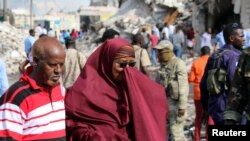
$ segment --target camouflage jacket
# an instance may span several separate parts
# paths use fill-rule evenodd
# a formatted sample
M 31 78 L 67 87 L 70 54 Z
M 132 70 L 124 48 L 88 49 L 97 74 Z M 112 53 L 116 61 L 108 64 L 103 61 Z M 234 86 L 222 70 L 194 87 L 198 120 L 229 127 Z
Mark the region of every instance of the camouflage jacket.
M 240 122 L 242 118 L 242 114 L 244 110 L 246 111 L 247 115 L 247 119 L 249 122 L 250 118 L 250 98 L 249 100 L 250 92 L 250 48 L 248 48 L 244 50 L 240 57 L 234 77 L 232 82 L 232 86 L 230 90 L 229 97 L 227 105 L 226 110 L 224 113 L 224 119 L 226 120 L 228 119 L 236 121 L 239 123 Z
M 188 78 L 186 66 L 184 62 L 180 59 L 174 56 L 169 63 L 166 64 L 162 63 L 160 68 L 158 71 L 157 82 L 164 86 L 167 94 L 171 99 L 180 101 L 179 102 L 179 109 L 186 109 L 186 107 L 189 91 Z

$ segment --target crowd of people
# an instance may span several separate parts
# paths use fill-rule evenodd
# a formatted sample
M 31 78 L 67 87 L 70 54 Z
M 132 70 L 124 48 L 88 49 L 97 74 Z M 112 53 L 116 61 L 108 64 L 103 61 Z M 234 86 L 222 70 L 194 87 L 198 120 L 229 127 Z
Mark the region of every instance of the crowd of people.
M 123 38 L 118 31 L 109 28 L 105 31 L 96 50 L 87 58 L 76 49 L 77 32 L 73 28 L 71 35 L 62 30 L 62 37 L 58 39 L 37 28 L 29 30 L 29 35 L 24 41 L 27 60 L 20 62 L 19 70 L 22 75 L 18 81 L 9 87 L 4 62 L 0 59 L 0 71 L 1 75 L 0 84 L 0 124 L 0 140 L 60 140 L 77 141 L 81 140 L 110 141 L 128 141 L 132 140 L 141 141 L 186 141 L 187 139 L 184 133 L 188 111 L 187 107 L 190 90 L 188 84 L 193 84 L 193 96 L 195 111 L 194 130 L 194 141 L 200 141 L 202 124 L 204 118 L 207 125 L 247 124 L 249 115 L 249 61 L 250 56 L 248 45 L 245 41 L 249 41 L 247 32 L 239 23 L 228 23 L 216 37 L 212 35 L 210 26 L 201 36 L 199 45 L 196 39 L 194 30 L 190 27 L 184 31 L 181 25 L 173 25 L 166 23 L 161 29 L 157 23 L 151 30 L 144 27 L 130 39 Z M 194 46 L 199 46 L 199 57 L 194 60 L 189 71 L 183 58 L 183 54 L 187 54 L 191 57 L 195 56 Z M 155 78 L 150 77 L 150 67 L 156 67 L 157 74 Z M 39 38 L 35 38 L 37 32 L 41 32 Z M 211 77 L 218 77 L 219 83 L 214 78 L 211 82 Z M 215 83 L 216 87 L 212 87 Z

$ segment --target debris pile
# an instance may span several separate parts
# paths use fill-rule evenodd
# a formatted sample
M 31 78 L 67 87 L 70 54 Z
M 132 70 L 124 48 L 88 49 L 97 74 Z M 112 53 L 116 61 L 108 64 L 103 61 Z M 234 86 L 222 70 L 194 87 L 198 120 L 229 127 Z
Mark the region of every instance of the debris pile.
M 27 34 L 24 34 L 24 31 L 20 29 L 18 29 L 7 23 L 3 22 L 4 23 L 0 23 L 0 52 L 1 60 L 2 58 L 5 62 L 6 66 L 7 74 L 14 74 L 18 72 L 18 67 L 21 62 L 25 59 L 24 42 L 24 40 Z
M 112 16 L 109 20 L 102 23 L 103 27 L 95 28 L 96 34 L 90 33 L 92 34 L 88 37 L 92 43 L 96 41 L 99 37 L 100 38 L 105 28 L 112 28 L 120 32 L 121 36 L 129 39 L 132 35 L 137 33 L 142 27 L 150 25 L 151 29 L 156 23 L 162 23 L 166 22 L 172 24 L 181 23 L 189 17 L 191 16 L 190 9 L 186 7 L 189 1 L 187 0 L 168 0 L 170 1 L 158 0 L 155 1 L 151 0 L 121 0 L 119 5 L 119 9 L 116 14 Z M 117 4 L 112 1 L 92 0 L 91 2 L 91 6 L 106 4 L 105 6 L 109 5 L 116 6 Z M 93 27 L 97 27 L 94 24 Z

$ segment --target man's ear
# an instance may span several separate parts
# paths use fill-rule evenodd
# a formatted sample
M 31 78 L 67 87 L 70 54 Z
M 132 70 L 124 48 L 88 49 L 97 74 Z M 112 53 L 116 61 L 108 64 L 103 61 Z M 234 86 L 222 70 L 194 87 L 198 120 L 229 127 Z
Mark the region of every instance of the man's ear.
M 40 59 L 36 56 L 34 56 L 33 59 L 33 64 L 37 64 L 36 65 L 39 63 Z
M 234 37 L 235 36 L 231 35 L 230 34 L 229 39 L 231 42 L 234 41 Z

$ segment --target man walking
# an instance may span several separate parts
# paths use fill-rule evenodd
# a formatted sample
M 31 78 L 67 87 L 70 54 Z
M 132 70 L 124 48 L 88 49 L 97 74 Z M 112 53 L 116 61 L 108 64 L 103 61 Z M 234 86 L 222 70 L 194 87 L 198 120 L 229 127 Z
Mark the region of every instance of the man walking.
M 231 89 L 231 85 L 238 61 L 239 57 L 241 53 L 244 41 L 244 36 L 242 27 L 239 24 L 235 23 L 230 23 L 224 28 L 223 33 L 224 38 L 226 43 L 220 52 L 222 52 L 218 60 L 219 65 L 213 66 L 214 62 L 212 57 L 209 58 L 206 66 L 205 71 L 200 84 L 201 95 L 201 99 L 202 105 L 205 111 L 207 111 L 209 115 L 211 115 L 216 126 L 217 125 L 222 125 L 223 123 L 223 114 L 226 108 L 226 104 L 228 99 L 229 89 L 230 87 Z M 221 87 L 221 91 L 217 94 L 214 92 L 208 90 L 207 87 L 211 84 L 207 84 L 208 74 L 210 70 L 214 69 L 215 68 L 219 68 L 225 70 L 226 77 L 225 84 L 222 84 L 217 87 Z
M 146 49 L 142 48 L 144 45 L 145 44 L 143 36 L 139 33 L 135 35 L 134 34 L 133 41 L 133 47 L 135 51 L 135 57 L 136 63 L 135 67 L 139 70 L 145 74 L 149 76 L 148 67 L 152 65 L 151 64 L 150 58 Z
M 65 89 L 60 84 L 60 78 L 64 68 L 65 52 L 63 47 L 58 40 L 52 37 L 42 37 L 35 42 L 32 49 L 33 61 L 33 65 L 28 67 L 19 80 L 10 87 L 0 99 L 0 112 L 1 110 L 0 122 L 1 126 L 0 131 L 0 140 L 16 140 L 20 141 L 25 140 L 52 140 L 65 141 L 65 114 L 64 99 Z
M 173 49 L 174 49 L 173 45 L 170 41 L 166 40 L 162 40 L 156 47 L 156 48 L 159 52 L 160 68 L 158 72 L 158 76 L 157 80 L 160 84 L 164 86 L 167 94 L 169 107 L 169 111 L 168 120 L 169 124 L 168 129 L 170 136 L 169 138 L 175 141 L 185 141 L 186 139 L 184 133 L 185 118 L 189 88 L 188 81 L 187 71 L 185 63 L 179 58 L 174 55 L 174 53 Z
M 26 65 L 27 65 L 33 61 L 32 58 L 31 50 L 34 43 L 36 41 L 35 36 L 35 31 L 32 29 L 29 30 L 29 35 L 25 38 L 24 42 L 25 48 L 26 57 L 27 57 L 25 61 L 24 61 L 20 64 L 19 69 L 20 73 L 23 73 L 25 69 Z
M 201 57 L 195 60 L 192 64 L 191 71 L 189 75 L 189 83 L 194 83 L 193 96 L 195 108 L 195 126 L 194 141 L 200 141 L 200 139 L 202 120 L 203 111 L 200 99 L 200 89 L 199 85 L 205 69 L 205 66 L 209 57 L 210 53 L 210 48 L 207 46 L 205 46 L 200 49 Z M 209 122 L 209 119 L 208 120 Z

